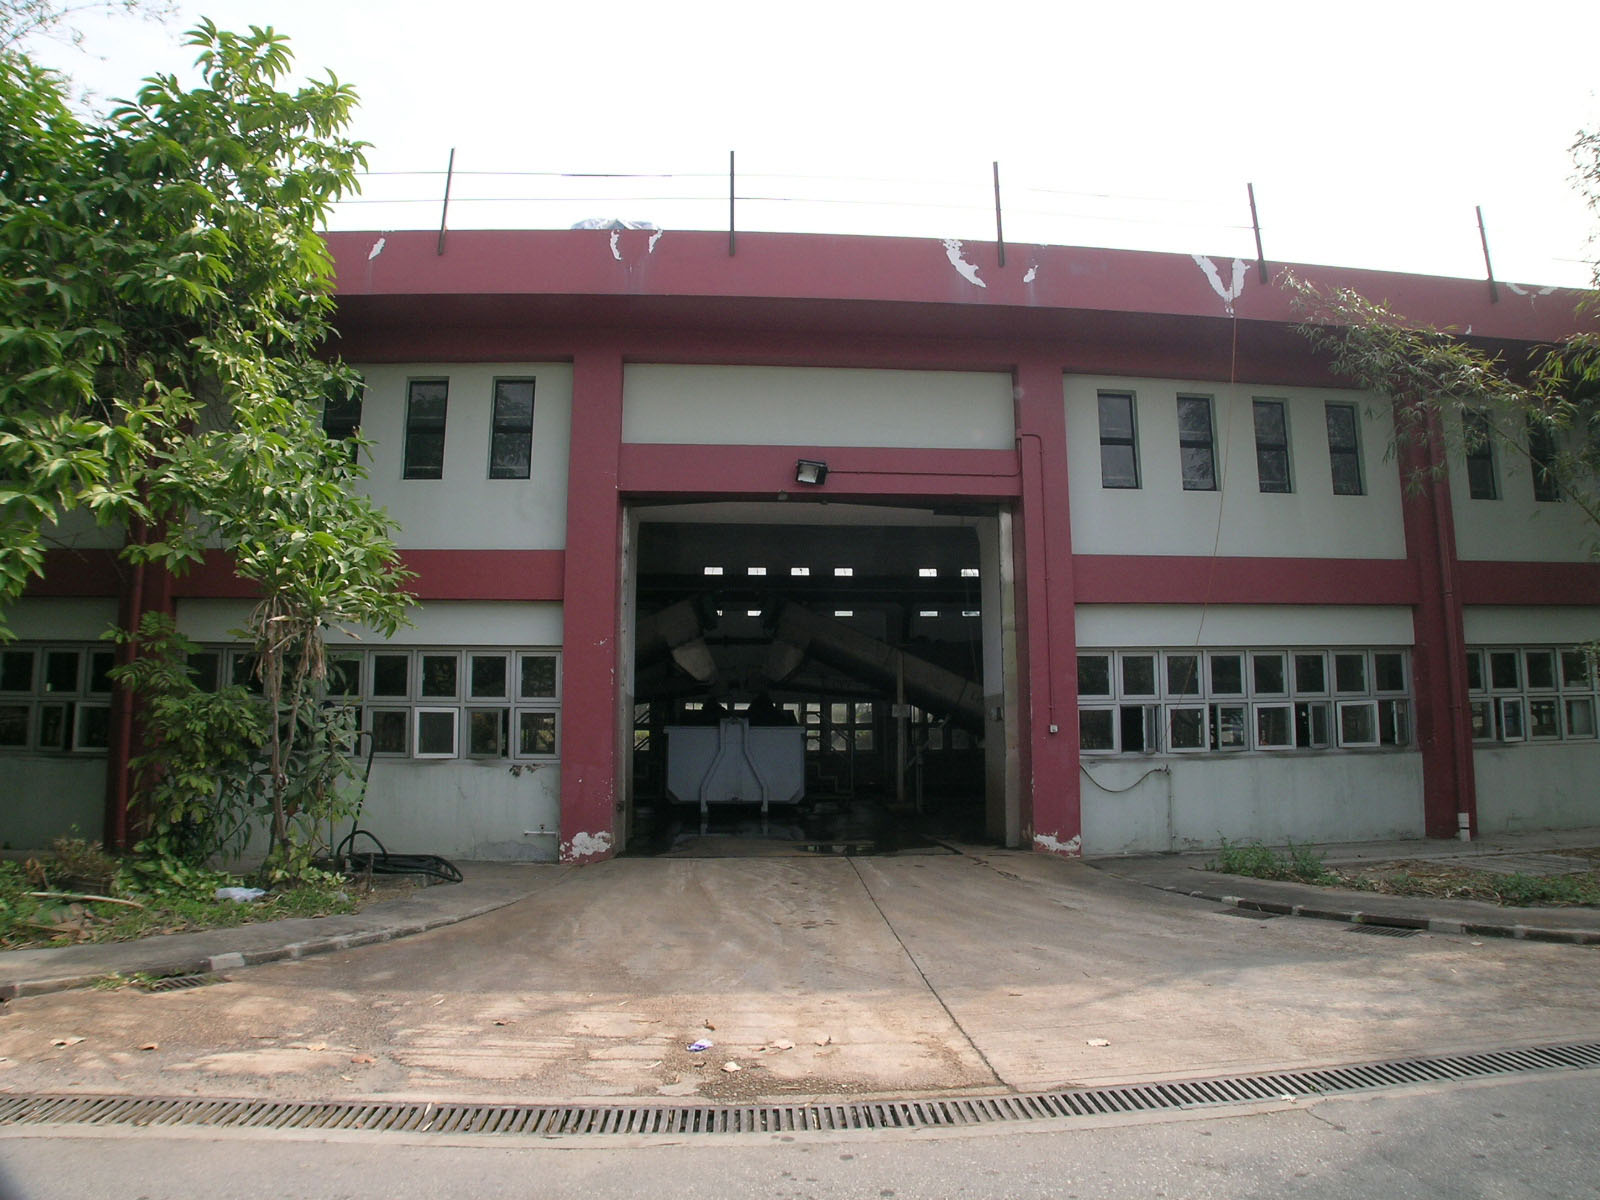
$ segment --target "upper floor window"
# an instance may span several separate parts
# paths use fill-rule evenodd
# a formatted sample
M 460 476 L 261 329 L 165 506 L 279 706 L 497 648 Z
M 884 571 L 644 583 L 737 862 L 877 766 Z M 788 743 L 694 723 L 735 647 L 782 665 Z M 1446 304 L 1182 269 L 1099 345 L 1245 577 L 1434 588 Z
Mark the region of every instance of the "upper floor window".
M 1359 440 L 1359 425 L 1356 405 L 1330 402 L 1325 407 L 1333 491 L 1337 495 L 1363 495 L 1364 489 Z
M 530 379 L 497 379 L 494 384 L 489 475 L 490 479 L 528 479 L 531 473 L 531 449 L 533 430 L 535 380 Z
M 1177 404 L 1182 481 L 1184 490 L 1216 490 L 1214 431 L 1210 398 L 1201 396 L 1178 396 Z
M 1490 421 L 1486 412 L 1470 411 L 1463 415 L 1463 435 L 1470 497 L 1474 499 L 1499 499 L 1498 482 Z
M 1557 501 L 1562 498 L 1555 473 L 1556 453 L 1555 440 L 1550 430 L 1544 426 L 1530 423 L 1528 430 L 1528 452 L 1533 475 L 1533 491 L 1535 501 Z
M 1098 406 L 1102 473 L 1102 486 L 1108 488 L 1136 488 L 1140 487 L 1134 405 L 1134 396 L 1130 393 L 1100 392 L 1098 398 Z
M 448 380 L 430 380 L 413 380 L 409 382 L 404 449 L 404 479 L 441 479 L 444 458 L 448 384 Z
M 1259 486 L 1262 493 L 1287 493 L 1291 491 L 1289 450 L 1287 432 L 1286 406 L 1284 400 L 1256 399 L 1253 403 L 1253 411 Z
M 322 421 L 322 428 L 327 437 L 332 440 L 349 441 L 356 437 L 361 426 L 363 399 L 361 386 L 357 384 L 348 390 L 341 387 L 330 393 L 325 400 Z M 356 447 L 350 446 L 353 461 Z

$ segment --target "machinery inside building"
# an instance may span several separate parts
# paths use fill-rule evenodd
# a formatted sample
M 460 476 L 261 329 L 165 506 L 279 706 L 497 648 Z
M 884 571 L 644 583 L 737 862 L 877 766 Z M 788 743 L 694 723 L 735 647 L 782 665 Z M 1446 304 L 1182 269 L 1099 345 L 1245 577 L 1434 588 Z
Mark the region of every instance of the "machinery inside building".
M 906 848 L 931 835 L 982 836 L 985 807 L 984 629 L 979 540 L 974 520 L 951 516 L 937 524 L 872 524 L 868 508 L 851 524 L 702 523 L 690 520 L 643 519 L 637 536 L 632 782 L 634 849 L 662 851 L 698 835 L 736 835 L 856 850 Z

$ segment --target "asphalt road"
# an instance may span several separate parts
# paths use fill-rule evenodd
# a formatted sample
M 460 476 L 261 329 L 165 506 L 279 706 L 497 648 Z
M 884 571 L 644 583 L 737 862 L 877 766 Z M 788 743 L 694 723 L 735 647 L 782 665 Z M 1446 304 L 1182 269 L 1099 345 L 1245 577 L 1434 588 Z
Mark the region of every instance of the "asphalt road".
M 621 1097 L 707 1099 L 1003 1091 L 1347 1062 L 1600 1037 L 1599 948 L 1426 934 L 1400 939 L 1364 935 L 1338 923 L 1280 918 L 1261 922 L 1045 856 L 1000 852 L 985 856 L 931 855 L 860 859 L 617 860 L 569 873 L 524 901 L 463 923 L 392 943 L 234 972 L 229 980 L 182 992 L 80 991 L 12 1000 L 0 1015 L 0 1088 L 16 1092 L 64 1091 L 289 1098 L 430 1097 L 537 1100 Z
M 1 1200 L 188 1200 L 199 1195 L 217 1200 L 319 1200 L 381 1196 L 391 1200 L 582 1196 L 589 1200 L 628 1200 L 644 1193 L 660 1200 L 733 1197 L 773 1200 L 1016 1198 L 1072 1200 L 1146 1200 L 1157 1197 L 1246 1200 L 1304 1196 L 1327 1200 L 1457 1200 L 1474 1197 L 1575 1199 L 1600 1195 L 1600 1072 L 1586 1072 L 1333 1099 L 1273 1110 L 1163 1121 L 932 1137 L 878 1133 L 792 1139 L 769 1137 L 713 1138 L 640 1145 L 482 1138 L 455 1144 L 424 1144 L 389 1135 L 351 1135 L 337 1142 L 273 1135 L 223 1137 L 165 1132 L 0 1131 Z

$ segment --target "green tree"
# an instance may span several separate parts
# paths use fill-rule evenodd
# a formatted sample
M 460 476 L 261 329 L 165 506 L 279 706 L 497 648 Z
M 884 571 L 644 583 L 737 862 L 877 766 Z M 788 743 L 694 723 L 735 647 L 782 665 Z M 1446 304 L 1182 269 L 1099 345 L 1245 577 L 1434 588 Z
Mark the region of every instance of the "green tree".
M 269 28 L 234 35 L 205 22 L 190 34 L 203 84 L 186 91 L 174 77 L 156 77 L 104 119 L 79 117 L 66 102 L 63 80 L 16 53 L 0 53 L 0 614 L 39 573 L 54 529 L 80 511 L 121 532 L 125 561 L 181 572 L 215 546 L 231 552 L 239 575 L 258 584 L 263 598 L 250 624 L 269 714 L 267 746 L 274 847 L 289 847 L 305 799 L 290 775 L 296 740 L 312 713 L 326 627 L 355 623 L 390 634 L 404 621 L 409 599 L 387 517 L 354 489 L 363 472 L 347 443 L 331 441 L 320 428 L 323 403 L 360 386 L 352 371 L 326 353 L 332 308 L 332 263 L 319 231 L 333 202 L 355 187 L 363 146 L 344 135 L 356 96 L 332 75 L 289 92 L 278 86 L 292 64 L 285 40 Z
M 1332 372 L 1393 401 L 1398 444 L 1455 444 L 1470 451 L 1491 440 L 1512 456 L 1526 461 L 1534 478 L 1576 506 L 1600 533 L 1600 335 L 1591 328 L 1536 350 L 1520 361 L 1510 361 L 1474 346 L 1459 333 L 1416 324 L 1384 304 L 1350 289 L 1323 288 L 1287 273 L 1280 278 L 1304 318 L 1299 330 L 1328 357 Z M 1582 133 L 1573 146 L 1578 184 L 1590 208 L 1600 215 L 1600 133 Z M 1578 314 L 1592 325 L 1600 318 L 1600 263 L 1593 264 L 1592 289 L 1579 301 Z

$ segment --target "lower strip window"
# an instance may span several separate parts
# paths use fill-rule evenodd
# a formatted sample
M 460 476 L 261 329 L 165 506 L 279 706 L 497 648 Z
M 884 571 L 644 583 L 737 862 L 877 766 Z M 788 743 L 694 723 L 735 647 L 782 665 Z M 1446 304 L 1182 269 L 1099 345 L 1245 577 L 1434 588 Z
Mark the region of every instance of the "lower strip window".
M 1407 651 L 1399 649 L 1285 648 L 1197 650 L 1082 650 L 1078 655 L 1080 750 L 1085 754 L 1209 754 L 1305 750 L 1406 748 L 1412 744 Z M 1593 706 L 1571 718 L 1594 728 Z

